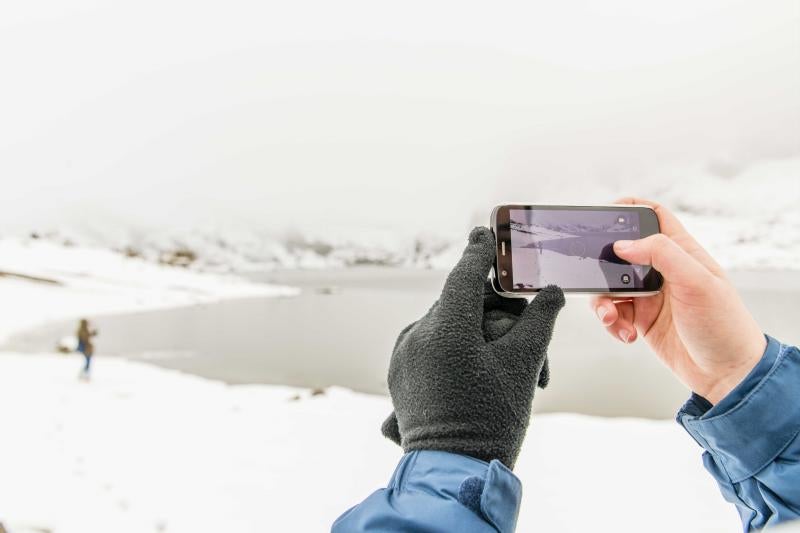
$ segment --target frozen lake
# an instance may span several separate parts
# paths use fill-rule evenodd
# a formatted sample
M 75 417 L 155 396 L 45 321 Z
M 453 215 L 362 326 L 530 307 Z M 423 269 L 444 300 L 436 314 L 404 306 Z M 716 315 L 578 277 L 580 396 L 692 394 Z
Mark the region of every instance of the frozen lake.
M 446 272 L 364 267 L 344 270 L 275 272 L 252 275 L 255 279 L 301 287 L 301 296 L 284 298 L 249 298 L 171 309 L 91 317 L 99 329 L 97 371 L 101 373 L 103 356 L 121 356 L 236 384 L 264 383 L 319 387 L 339 385 L 366 392 L 386 394 L 385 376 L 395 337 L 402 328 L 425 312 L 437 296 Z M 639 342 L 627 348 L 609 337 L 589 311 L 585 297 L 570 297 L 560 318 L 550 350 L 553 376 L 549 390 L 538 393 L 535 406 L 540 411 L 568 411 L 610 416 L 671 417 L 688 393 Z M 800 306 L 800 272 L 738 272 L 732 276 L 765 331 L 787 342 L 800 342 Z M 4 348 L 29 352 L 51 350 L 57 341 L 74 330 L 74 321 L 47 324 L 12 337 Z

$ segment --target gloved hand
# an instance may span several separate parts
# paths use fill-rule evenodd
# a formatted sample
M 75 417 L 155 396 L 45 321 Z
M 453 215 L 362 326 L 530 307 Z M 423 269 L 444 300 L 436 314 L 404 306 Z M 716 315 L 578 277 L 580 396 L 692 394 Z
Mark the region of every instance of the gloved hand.
M 484 287 L 483 310 L 484 308 L 482 329 L 486 342 L 494 341 L 508 333 L 516 323 L 528 305 L 527 300 L 522 298 L 510 298 L 502 297 L 495 292 L 491 282 L 487 280 Z M 546 354 L 538 380 L 538 387 L 544 389 L 549 384 L 549 360 Z
M 495 257 L 495 239 L 488 228 L 476 228 L 472 232 L 462 258 L 448 277 L 440 298 L 423 318 L 405 328 L 400 334 L 393 352 L 388 375 L 389 388 L 395 410 L 383 424 L 383 434 L 401 445 L 406 452 L 414 450 L 439 450 L 468 455 L 488 462 L 496 458 L 512 469 L 518 455 L 530 418 L 532 401 L 536 384 L 546 385 L 546 351 L 557 315 L 564 304 L 563 292 L 553 285 L 543 289 L 529 306 L 523 299 L 506 299 L 486 294 L 486 279 Z

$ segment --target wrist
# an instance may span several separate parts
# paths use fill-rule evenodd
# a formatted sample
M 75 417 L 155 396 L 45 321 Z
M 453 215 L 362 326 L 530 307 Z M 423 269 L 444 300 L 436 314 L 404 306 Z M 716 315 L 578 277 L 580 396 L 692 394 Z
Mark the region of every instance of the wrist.
M 520 449 L 504 439 L 489 439 L 474 435 L 468 435 L 463 437 L 452 436 L 412 441 L 403 448 L 406 453 L 426 450 L 443 452 L 465 456 L 486 463 L 490 463 L 496 459 L 512 471 Z
M 742 355 L 734 359 L 728 364 L 715 372 L 719 377 L 708 385 L 703 391 L 696 391 L 714 405 L 718 403 L 739 385 L 750 373 L 756 366 L 761 359 L 767 347 L 767 341 L 764 335 L 759 331 L 757 336 L 752 336 L 750 341 L 744 346 Z

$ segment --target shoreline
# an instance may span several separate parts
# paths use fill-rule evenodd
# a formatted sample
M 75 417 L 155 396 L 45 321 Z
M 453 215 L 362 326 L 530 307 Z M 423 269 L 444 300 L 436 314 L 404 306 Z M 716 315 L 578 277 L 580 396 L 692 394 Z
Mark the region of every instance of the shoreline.
M 99 343 L 101 357 L 121 357 L 233 385 L 282 385 L 309 389 L 339 386 L 367 394 L 387 395 L 385 378 L 396 333 L 426 311 L 437 296 L 447 271 L 363 267 L 341 271 L 294 271 L 264 274 L 271 283 L 292 283 L 301 292 L 289 298 L 263 297 L 257 294 L 222 298 L 198 304 L 97 315 L 93 317 L 101 332 Z M 558 384 L 536 398 L 538 412 L 575 412 L 598 416 L 668 419 L 689 394 L 640 342 L 624 347 L 608 337 L 590 313 L 585 296 L 572 296 L 559 319 L 550 349 L 552 370 Z M 785 271 L 780 274 L 751 271 L 731 273 L 731 278 L 766 332 L 786 343 L 798 344 L 796 325 L 800 312 L 795 302 L 800 298 L 800 271 Z M 30 328 L 7 339 L 0 349 L 21 352 L 47 352 L 50 344 L 72 330 L 73 324 L 67 319 Z M 634 406 L 623 400 L 624 396 L 642 398 Z M 581 336 L 569 335 L 570 331 L 585 331 Z M 598 375 L 602 379 L 587 380 L 588 375 Z M 637 380 L 623 379 L 633 372 Z

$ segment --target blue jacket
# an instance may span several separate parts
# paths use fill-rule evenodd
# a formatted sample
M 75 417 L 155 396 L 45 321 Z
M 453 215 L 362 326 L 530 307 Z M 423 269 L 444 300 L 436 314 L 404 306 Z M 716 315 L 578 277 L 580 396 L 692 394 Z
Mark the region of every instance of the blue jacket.
M 768 345 L 760 362 L 730 394 L 714 406 L 694 393 L 677 415 L 677 420 L 704 449 L 703 460 L 705 467 L 717 481 L 726 500 L 737 506 L 745 531 L 800 518 L 800 351 L 768 337 Z M 338 518 L 331 529 L 335 533 L 377 532 L 432 533 L 446 532 L 509 533 L 514 531 L 521 499 L 521 484 L 518 478 L 499 461 L 488 463 L 467 456 L 437 451 L 416 451 L 404 455 L 387 487 L 379 490 Z

